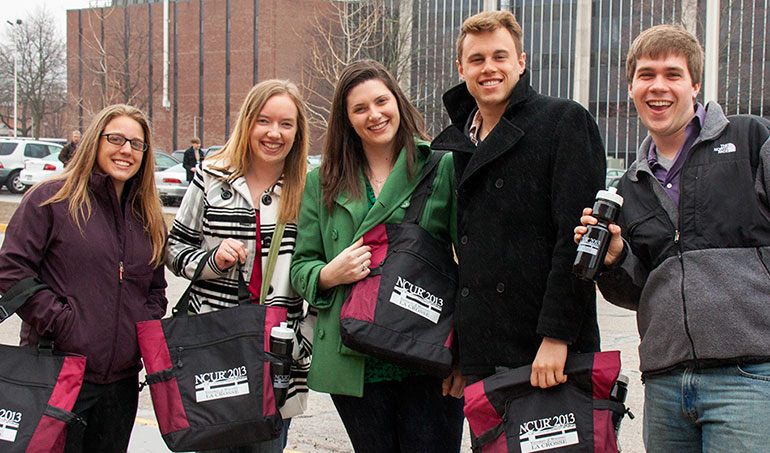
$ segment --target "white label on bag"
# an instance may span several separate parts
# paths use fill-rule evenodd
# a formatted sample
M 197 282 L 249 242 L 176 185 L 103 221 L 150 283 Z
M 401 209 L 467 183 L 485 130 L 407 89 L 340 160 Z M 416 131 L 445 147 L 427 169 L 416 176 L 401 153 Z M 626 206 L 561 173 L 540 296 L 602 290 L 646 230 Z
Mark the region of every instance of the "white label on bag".
M 21 412 L 4 409 L 0 409 L 0 440 L 10 442 L 15 442 L 18 429 L 21 422 L 22 416 Z
M 536 452 L 559 448 L 580 443 L 579 442 L 574 413 L 567 413 L 551 417 L 524 422 L 520 426 L 520 447 L 522 453 Z
M 202 373 L 195 376 L 196 402 L 208 401 L 239 396 L 249 394 L 249 388 L 246 366 L 242 366 L 230 369 Z
M 443 306 L 443 299 L 438 297 L 419 287 L 399 276 L 390 297 L 390 302 L 400 307 L 410 311 L 436 324 L 438 323 Z

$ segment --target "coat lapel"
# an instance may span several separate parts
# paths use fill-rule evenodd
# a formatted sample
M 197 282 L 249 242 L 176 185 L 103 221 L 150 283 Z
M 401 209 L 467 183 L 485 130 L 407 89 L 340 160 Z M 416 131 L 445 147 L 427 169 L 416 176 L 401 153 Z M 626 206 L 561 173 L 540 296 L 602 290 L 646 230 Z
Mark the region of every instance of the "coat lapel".
M 503 116 L 496 126 L 486 138 L 476 149 L 469 161 L 460 181 L 460 186 L 471 177 L 477 170 L 493 161 L 503 154 L 511 150 L 524 134 L 522 130 L 509 121 Z

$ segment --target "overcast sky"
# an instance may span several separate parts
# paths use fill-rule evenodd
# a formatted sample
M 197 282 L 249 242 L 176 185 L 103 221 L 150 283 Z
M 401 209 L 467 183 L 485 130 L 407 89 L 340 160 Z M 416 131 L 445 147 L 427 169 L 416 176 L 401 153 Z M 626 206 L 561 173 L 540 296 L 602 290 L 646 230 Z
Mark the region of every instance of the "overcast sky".
M 44 8 L 52 14 L 56 21 L 57 32 L 62 39 L 66 39 L 66 9 L 76 9 L 88 7 L 90 3 L 97 4 L 101 2 L 90 0 L 2 0 L 2 6 L 0 6 L 0 25 L 4 31 L 0 35 L 5 38 L 7 31 L 12 27 L 5 22 L 8 21 L 15 22 L 16 19 L 24 19 L 39 9 Z

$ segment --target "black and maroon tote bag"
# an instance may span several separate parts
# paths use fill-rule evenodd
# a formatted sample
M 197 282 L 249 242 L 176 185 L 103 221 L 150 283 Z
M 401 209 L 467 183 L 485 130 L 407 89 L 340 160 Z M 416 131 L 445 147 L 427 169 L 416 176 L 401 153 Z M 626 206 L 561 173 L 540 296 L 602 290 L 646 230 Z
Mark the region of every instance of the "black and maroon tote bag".
M 364 235 L 364 244 L 371 246 L 372 257 L 369 275 L 354 285 L 341 310 L 340 327 L 342 341 L 347 347 L 398 365 L 440 377 L 447 377 L 451 372 L 453 357 L 453 317 L 457 284 L 457 267 L 450 244 L 436 238 L 419 225 L 426 202 L 430 195 L 436 167 L 443 153 L 434 152 L 424 169 L 421 178 L 412 195 L 402 223 L 378 225 Z
M 479 453 L 507 453 L 552 452 L 618 453 L 616 429 L 627 411 L 623 403 L 611 397 L 620 372 L 620 353 L 615 351 L 569 355 L 565 367 L 568 378 L 566 383 L 547 389 L 532 387 L 530 383 L 531 365 L 500 372 L 466 387 L 464 411 L 470 427 L 473 451 Z
M 239 282 L 240 302 L 238 306 L 213 312 L 194 315 L 188 315 L 190 286 L 174 307 L 174 317 L 137 323 L 137 334 L 156 416 L 162 437 L 168 448 L 173 451 L 205 450 L 239 446 L 277 438 L 282 428 L 282 420 L 275 401 L 269 363 L 275 359 L 269 354 L 269 337 L 271 329 L 287 319 L 286 308 L 270 307 L 252 302 L 242 275 Z M 191 283 L 197 280 L 208 259 L 209 254 L 201 260 Z
M 79 422 L 79 418 L 71 412 L 83 382 L 86 358 L 78 355 L 61 353 L 53 350 L 49 341 L 41 340 L 41 346 L 17 346 L 0 345 L 0 452 L 59 453 L 64 451 L 68 429 L 71 424 Z M 50 287 L 36 279 L 28 278 L 14 285 L 0 300 L 0 323 L 8 318 L 36 292 Z

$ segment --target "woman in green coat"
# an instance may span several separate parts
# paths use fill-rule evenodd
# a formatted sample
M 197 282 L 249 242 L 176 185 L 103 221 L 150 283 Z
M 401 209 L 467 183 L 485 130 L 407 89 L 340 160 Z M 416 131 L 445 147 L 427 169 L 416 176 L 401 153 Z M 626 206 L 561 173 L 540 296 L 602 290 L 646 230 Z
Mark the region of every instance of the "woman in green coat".
M 356 451 L 377 452 L 459 452 L 462 433 L 462 379 L 455 373 L 444 381 L 355 352 L 342 344 L 339 329 L 340 309 L 353 284 L 368 275 L 371 256 L 370 248 L 363 244 L 362 235 L 380 223 L 401 223 L 423 167 L 432 154 L 424 132 L 424 120 L 409 102 L 390 73 L 380 64 L 369 59 L 351 64 L 342 72 L 333 97 L 322 166 L 308 175 L 299 216 L 297 243 L 291 267 L 291 281 L 297 292 L 318 310 L 313 359 L 308 377 L 309 388 L 330 394 Z M 455 238 L 454 172 L 451 155 L 447 154 L 440 161 L 420 225 L 436 237 L 449 242 Z

